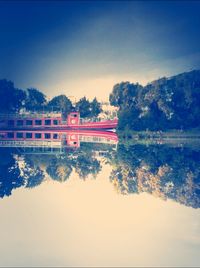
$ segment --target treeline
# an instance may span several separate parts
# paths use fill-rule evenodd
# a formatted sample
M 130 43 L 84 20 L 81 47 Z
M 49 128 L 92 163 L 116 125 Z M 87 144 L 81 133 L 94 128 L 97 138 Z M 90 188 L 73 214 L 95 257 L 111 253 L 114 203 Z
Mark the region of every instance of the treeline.
M 184 73 L 168 78 L 165 77 L 152 82 L 143 87 L 143 86 L 137 83 L 135 84 L 128 82 L 123 82 L 114 86 L 112 92 L 109 97 L 110 101 L 110 104 L 119 108 L 118 115 L 119 121 L 118 128 L 119 130 L 130 129 L 138 131 L 145 130 L 150 130 L 155 131 L 159 130 L 184 129 L 200 128 L 200 70 L 196 70 Z
M 25 109 L 27 111 L 33 111 L 37 112 L 46 111 L 61 111 L 64 116 L 65 116 L 70 112 L 75 110 L 80 112 L 81 117 L 93 117 L 97 116 L 102 111 L 100 101 L 99 103 L 95 97 L 92 101 L 90 101 L 84 97 L 79 100 L 74 106 L 68 97 L 64 96 L 66 95 L 61 95 L 54 97 L 49 101 L 47 101 L 47 97 L 43 93 L 37 89 L 31 88 L 24 90 L 15 88 L 14 83 L 3 78 L 0 82 L 0 113 L 14 112 L 18 112 L 22 109 Z

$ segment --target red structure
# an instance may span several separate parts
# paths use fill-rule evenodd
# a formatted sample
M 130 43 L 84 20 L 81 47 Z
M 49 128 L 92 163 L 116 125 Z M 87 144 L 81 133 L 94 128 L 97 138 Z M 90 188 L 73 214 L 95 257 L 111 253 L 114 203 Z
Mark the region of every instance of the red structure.
M 80 125 L 80 114 L 77 112 L 72 112 L 68 115 L 67 120 L 67 125 L 70 126 L 76 125 Z
M 80 118 L 80 114 L 77 112 L 72 112 L 67 116 L 66 120 L 63 120 L 61 114 L 51 114 L 53 113 L 45 114 L 33 114 L 21 115 L 17 114 L 13 115 L 7 115 L 1 116 L 0 123 L 0 128 L 3 129 L 30 129 L 28 128 L 35 129 L 72 129 L 112 129 L 116 128 L 118 123 L 118 119 L 108 120 L 101 120 L 97 118 L 95 119 L 84 119 Z
M 16 147 L 20 146 L 31 147 L 31 146 L 36 147 L 42 146 L 57 147 L 63 146 L 76 148 L 80 147 L 80 143 L 83 142 L 104 143 L 107 144 L 117 144 L 118 140 L 116 133 L 107 131 L 91 130 L 59 130 L 53 129 L 49 130 L 36 130 L 32 129 L 26 130 L 0 130 L 0 147 Z

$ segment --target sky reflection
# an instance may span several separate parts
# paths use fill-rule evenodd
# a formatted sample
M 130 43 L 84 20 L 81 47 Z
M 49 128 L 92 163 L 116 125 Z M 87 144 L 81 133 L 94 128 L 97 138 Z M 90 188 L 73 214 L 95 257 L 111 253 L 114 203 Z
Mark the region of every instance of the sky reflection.
M 107 164 L 95 180 L 80 181 L 75 174 L 64 184 L 48 181 L 36 188 L 29 191 L 25 189 L 18 189 L 11 197 L 1 200 L 1 211 L 0 236 L 4 242 L 0 246 L 1 266 L 35 266 L 39 265 L 74 266 L 126 266 L 194 266 L 200 263 L 199 251 L 200 243 L 200 218 L 199 211 L 183 206 L 171 201 L 164 201 L 147 194 L 125 196 L 117 194 L 109 182 L 108 178 L 111 168 Z

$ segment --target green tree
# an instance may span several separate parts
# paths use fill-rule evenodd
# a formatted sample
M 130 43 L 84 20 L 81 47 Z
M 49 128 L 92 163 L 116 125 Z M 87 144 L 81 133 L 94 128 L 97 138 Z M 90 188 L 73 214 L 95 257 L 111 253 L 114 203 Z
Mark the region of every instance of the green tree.
M 100 102 L 99 103 L 95 97 L 91 102 L 85 97 L 82 97 L 76 104 L 76 109 L 79 111 L 82 118 L 89 117 L 95 117 L 99 115 L 102 111 L 101 105 Z
M 91 105 L 91 115 L 94 117 L 98 116 L 102 111 L 101 104 L 96 100 L 98 99 L 94 98 L 90 105 Z
M 48 105 L 48 109 L 50 108 L 54 111 L 62 111 L 62 113 L 64 116 L 68 116 L 66 115 L 71 112 L 73 108 L 71 101 L 64 95 L 60 95 L 55 97 L 50 101 L 49 101 Z
M 19 111 L 21 107 L 22 108 L 24 100 L 25 100 L 26 96 L 25 92 L 23 90 L 15 88 L 13 82 L 3 79 L 4 80 L 0 80 L 0 111 L 3 112 L 12 112 Z
M 38 89 L 30 88 L 28 89 L 27 90 L 27 96 L 25 102 L 25 108 L 30 111 L 42 111 L 46 105 L 46 96 L 41 92 Z
M 87 98 L 85 97 L 81 98 L 76 104 L 76 109 L 80 112 L 80 116 L 83 118 L 87 117 L 91 117 L 91 110 L 92 110 L 89 100 L 85 99 Z
M 141 89 L 142 91 L 142 86 L 137 83 L 138 84 L 133 84 L 129 82 L 121 82 L 120 84 L 116 84 L 113 88 L 111 95 L 110 93 L 109 100 L 111 105 L 119 107 L 121 109 L 123 109 L 123 107 L 130 108 L 131 106 L 136 105 L 137 97 L 138 94 Z
M 118 112 L 118 127 L 117 125 L 118 130 L 122 130 L 126 128 L 137 130 L 140 130 L 141 126 L 141 120 L 139 118 L 140 111 L 135 107 L 135 109 L 132 109 L 124 108 Z
M 123 82 L 114 86 L 109 98 L 110 104 L 119 107 L 119 111 L 118 113 L 120 130 L 126 127 L 135 130 L 156 130 L 181 129 L 200 128 L 200 70 L 196 70 L 190 72 L 184 73 L 168 78 L 161 78 L 150 83 L 143 87 L 138 84 L 132 84 L 128 82 Z

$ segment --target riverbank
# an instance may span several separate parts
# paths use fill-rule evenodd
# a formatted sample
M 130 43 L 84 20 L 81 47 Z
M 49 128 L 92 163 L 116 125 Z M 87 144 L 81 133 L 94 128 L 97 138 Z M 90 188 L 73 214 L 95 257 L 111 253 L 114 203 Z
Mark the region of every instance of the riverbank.
M 196 148 L 200 148 L 200 129 L 194 129 L 185 131 L 181 130 L 159 131 L 135 131 L 127 129 L 126 130 L 117 132 L 119 140 L 119 143 L 125 144 L 127 146 L 138 144 L 150 145 L 155 144 L 167 144 L 171 146 L 181 147 L 182 146 L 191 146 Z

